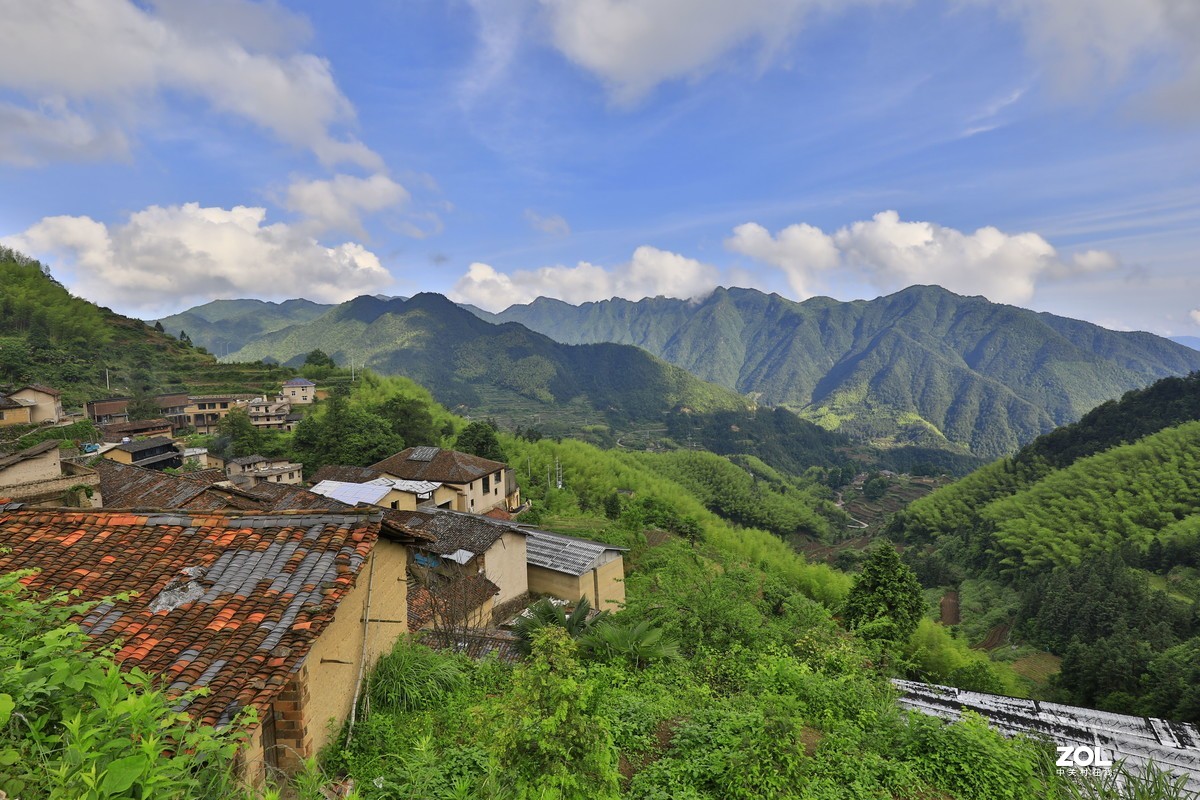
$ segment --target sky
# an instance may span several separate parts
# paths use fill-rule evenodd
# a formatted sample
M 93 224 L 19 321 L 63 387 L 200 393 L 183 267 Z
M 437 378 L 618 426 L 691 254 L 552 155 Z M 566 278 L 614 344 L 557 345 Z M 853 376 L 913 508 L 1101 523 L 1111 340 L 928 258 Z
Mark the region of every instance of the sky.
M 1127 329 L 1200 336 L 1200 2 L 1177 0 L 364 0 L 352 3 L 227 0 L 0 0 L 0 243 L 38 258 L 75 294 L 147 320 L 218 298 L 345 300 L 361 294 L 437 291 L 494 311 L 544 295 L 576 303 L 614 297 L 701 297 L 718 285 L 749 286 L 800 300 L 816 295 L 865 300 L 914 284 L 936 283 L 957 292 Z

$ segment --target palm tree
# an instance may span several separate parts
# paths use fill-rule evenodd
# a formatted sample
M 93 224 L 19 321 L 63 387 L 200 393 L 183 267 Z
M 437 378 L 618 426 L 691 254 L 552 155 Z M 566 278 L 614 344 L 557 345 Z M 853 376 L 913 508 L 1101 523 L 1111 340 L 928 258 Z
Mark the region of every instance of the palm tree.
M 564 628 L 571 639 L 577 639 L 599 622 L 607 618 L 608 612 L 602 611 L 590 617 L 592 610 L 590 603 L 586 597 L 581 597 L 576 603 L 573 611 L 568 616 L 563 606 L 555 604 L 548 599 L 541 600 L 528 607 L 529 614 L 520 616 L 515 626 L 515 632 L 518 639 L 517 648 L 523 655 L 529 655 L 534 634 L 546 626 L 556 626 Z
M 681 657 L 678 643 L 667 637 L 661 628 L 652 627 L 647 619 L 632 625 L 609 622 L 595 626 L 587 633 L 580 637 L 580 648 L 583 653 L 598 660 L 624 659 L 632 666 L 640 669 L 655 661 L 676 660 Z

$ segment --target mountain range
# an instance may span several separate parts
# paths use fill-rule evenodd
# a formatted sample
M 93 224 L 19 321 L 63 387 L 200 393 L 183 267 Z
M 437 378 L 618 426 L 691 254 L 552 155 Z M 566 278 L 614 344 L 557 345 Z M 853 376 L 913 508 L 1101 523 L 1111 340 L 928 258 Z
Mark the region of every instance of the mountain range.
M 493 325 L 437 294 L 423 293 L 408 299 L 362 296 L 330 309 L 315 319 L 261 335 L 228 357 L 231 362 L 270 359 L 298 366 L 312 350 L 321 349 L 341 364 L 364 365 L 384 375 L 406 375 L 430 389 L 440 402 L 463 413 L 502 416 L 523 425 L 535 425 L 546 432 L 571 432 L 589 421 L 600 424 L 661 423 L 666 412 L 683 409 L 696 413 L 746 409 L 751 403 L 730 389 L 709 384 L 639 348 L 621 344 L 564 345 L 516 323 Z
M 477 311 L 488 320 L 519 323 L 565 343 L 612 341 L 638 346 L 702 378 L 771 405 L 783 405 L 824 426 L 883 444 L 914 443 L 959 447 L 986 458 L 1002 455 L 1105 401 L 1164 377 L 1200 370 L 1200 352 L 1149 333 L 1111 331 L 1089 323 L 956 294 L 935 286 L 914 286 L 874 300 L 843 302 L 820 296 L 799 303 L 751 289 L 718 289 L 700 302 L 659 297 L 634 301 L 619 299 L 573 305 L 544 297 L 493 315 Z
M 293 299 L 278 303 L 253 299 L 222 300 L 213 301 L 158 320 L 167 332 L 177 336 L 185 331 L 192 343 L 219 356 L 227 355 L 262 335 L 292 325 L 307 322 L 320 316 L 335 306 L 328 304 L 322 304 L 303 299 Z

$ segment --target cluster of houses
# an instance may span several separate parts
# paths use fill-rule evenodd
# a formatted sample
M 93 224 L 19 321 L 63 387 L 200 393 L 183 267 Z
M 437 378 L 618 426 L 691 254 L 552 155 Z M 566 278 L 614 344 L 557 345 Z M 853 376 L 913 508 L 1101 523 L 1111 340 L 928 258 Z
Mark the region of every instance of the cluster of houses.
M 239 394 L 210 395 L 166 394 L 151 398 L 161 411 L 161 417 L 175 431 L 192 429 L 200 433 L 214 433 L 221 421 L 233 410 L 240 409 L 246 412 L 255 428 L 291 431 L 302 416 L 292 410 L 294 406 L 309 405 L 322 396 L 313 382 L 299 376 L 284 382 L 281 391 L 274 397 Z M 114 397 L 102 400 L 90 401 L 86 404 L 86 416 L 99 425 L 131 423 L 129 408 L 134 398 Z
M 511 469 L 503 463 L 436 447 L 412 447 L 368 467 L 324 466 L 306 486 L 298 464 L 272 462 L 259 456 L 189 471 L 162 471 L 172 459 L 155 441 L 171 442 L 164 434 L 135 441 L 132 428 L 116 429 L 122 439 L 89 468 L 61 457 L 55 441 L 0 456 L 0 572 L 36 568 L 23 582 L 33 591 L 73 590 L 80 600 L 105 600 L 79 622 L 97 647 L 115 645 L 118 662 L 162 676 L 172 692 L 208 689 L 188 702 L 188 713 L 212 725 L 244 724 L 239 714 L 251 707 L 259 712 L 240 757 L 243 776 L 254 784 L 275 770 L 292 771 L 329 741 L 357 703 L 362 674 L 403 635 L 421 634 L 429 643 L 474 655 L 516 658 L 511 623 L 537 597 L 573 602 L 586 597 L 596 609 L 618 609 L 624 602 L 623 549 L 521 525 L 522 500 Z M 65 483 L 84 498 L 63 507 Z

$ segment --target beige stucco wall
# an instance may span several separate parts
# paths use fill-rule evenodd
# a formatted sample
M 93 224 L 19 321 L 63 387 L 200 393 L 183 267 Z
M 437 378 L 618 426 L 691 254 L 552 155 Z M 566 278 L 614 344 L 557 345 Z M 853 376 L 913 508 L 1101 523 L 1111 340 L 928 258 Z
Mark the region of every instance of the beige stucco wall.
M 457 485 L 467 494 L 462 503 L 463 507 L 454 509 L 472 513 L 481 514 L 493 508 L 505 506 L 503 469 L 489 475 L 489 490 L 485 493 L 483 489 L 483 477 L 466 484 Z
M 61 404 L 55 396 L 29 388 L 25 388 L 13 393 L 11 397 L 31 401 L 37 404 L 31 410 L 31 419 L 32 423 L 57 422 L 63 416 Z
M 619 557 L 578 577 L 549 569 L 532 565 L 528 565 L 528 586 L 531 593 L 548 595 L 571 602 L 585 596 L 596 609 L 617 611 L 625 602 L 625 591 L 623 571 L 623 559 Z
M 527 570 L 528 590 L 532 593 L 550 596 L 569 601 L 574 601 L 584 596 L 588 597 L 590 603 L 593 599 L 590 591 L 592 582 L 590 578 L 591 572 L 584 575 L 589 579 L 586 583 L 579 577 L 537 566 L 529 565 Z
M 374 549 L 370 560 L 361 570 L 355 587 L 339 606 L 333 621 L 317 640 L 301 668 L 300 680 L 308 689 L 308 701 L 303 713 L 308 754 L 315 754 L 335 736 L 340 725 L 348 718 L 353 702 L 353 695 L 360 668 L 363 643 L 363 620 L 367 610 L 368 585 L 370 590 L 367 654 L 364 683 L 378 656 L 390 651 L 396 640 L 407 632 L 407 553 L 404 546 L 381 539 Z M 372 561 L 375 575 L 371 576 Z
M 625 588 L 622 557 L 618 557 L 613 560 L 591 571 L 593 579 L 593 597 L 589 598 L 595 607 L 604 610 L 618 611 L 625 603 Z
M 526 538 L 522 533 L 511 531 L 502 535 L 485 554 L 486 576 L 501 589 L 495 598 L 496 604 L 500 605 L 528 592 L 528 580 Z
M 28 407 L 23 407 L 19 408 L 7 408 L 0 411 L 0 427 L 29 424 L 32 424 L 32 408 Z
M 33 458 L 26 459 L 0 471 L 0 487 L 15 486 L 34 482 L 55 480 L 61 477 L 60 458 L 56 449 Z
M 104 457 L 117 462 L 128 465 L 133 463 L 132 454 L 128 452 L 114 448 L 107 451 L 103 454 Z

